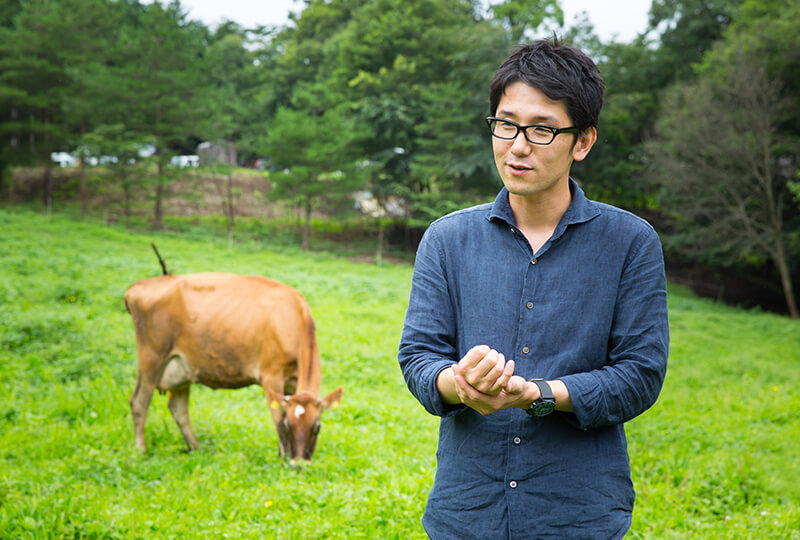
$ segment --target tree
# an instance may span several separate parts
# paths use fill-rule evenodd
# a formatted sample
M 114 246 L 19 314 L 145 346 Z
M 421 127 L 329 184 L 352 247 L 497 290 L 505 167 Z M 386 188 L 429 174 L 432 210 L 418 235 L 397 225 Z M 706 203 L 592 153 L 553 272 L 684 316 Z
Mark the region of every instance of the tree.
M 205 46 L 200 63 L 204 78 L 202 85 L 206 87 L 204 100 L 211 105 L 206 111 L 205 133 L 211 141 L 224 145 L 235 145 L 237 155 L 241 161 L 253 162 L 260 157 L 260 143 L 269 126 L 269 119 L 274 113 L 274 89 L 276 85 L 274 69 L 275 52 L 271 39 L 275 33 L 274 29 L 262 27 L 251 29 L 244 28 L 231 21 L 225 21 L 205 38 Z
M 245 47 L 246 32 L 235 23 L 227 22 L 218 28 L 205 48 L 201 64 L 207 78 L 205 82 L 212 94 L 209 98 L 214 105 L 209 111 L 208 133 L 212 141 L 230 144 L 238 135 L 247 113 L 247 108 L 243 94 L 249 82 L 246 77 L 246 70 L 252 62 L 252 56 Z
M 546 21 L 549 20 L 563 27 L 563 11 L 556 0 L 506 0 L 503 2 L 492 6 L 491 10 L 496 18 L 505 22 L 509 26 L 512 42 L 517 43 L 523 39 L 527 30 L 534 30 Z
M 641 36 L 632 43 L 611 43 L 600 46 L 602 53 L 598 55 L 600 69 L 606 83 L 603 109 L 598 122 L 598 141 L 585 161 L 573 164 L 572 174 L 586 185 L 586 189 L 594 197 L 634 211 L 646 208 L 651 197 L 651 186 L 642 180 L 645 166 L 645 155 L 642 143 L 650 133 L 657 115 L 660 95 L 663 89 L 659 76 L 660 65 L 657 60 L 657 51 L 647 46 L 647 42 Z
M 660 87 L 664 87 L 673 80 L 688 80 L 693 76 L 692 65 L 701 61 L 705 52 L 710 49 L 714 42 L 721 38 L 725 30 L 734 19 L 738 5 L 744 0 L 653 0 L 650 10 L 649 27 L 660 33 L 660 46 L 657 51 L 659 70 Z
M 0 28 L 0 110 L 4 111 L 4 120 L 0 133 L 7 142 L 3 147 L 2 161 L 9 163 L 41 164 L 45 168 L 43 192 L 43 203 L 49 209 L 52 205 L 53 190 L 51 153 L 63 148 L 69 138 L 62 103 L 68 79 L 66 72 L 65 52 L 70 50 L 69 30 L 62 22 L 69 5 L 37 0 L 32 0 L 21 5 L 23 9 L 14 16 L 12 26 Z
M 314 115 L 308 113 L 308 109 L 294 110 L 286 108 L 279 110 L 274 120 L 264 148 L 274 167 L 281 171 L 271 175 L 272 187 L 271 197 L 293 202 L 303 209 L 305 218 L 302 240 L 302 248 L 307 251 L 310 246 L 310 221 L 313 208 L 326 198 L 340 198 L 362 187 L 363 180 L 355 170 L 355 157 L 353 143 L 364 136 L 345 104 Z
M 154 200 L 154 228 L 161 228 L 163 215 L 162 202 L 170 177 L 167 167 L 174 149 L 188 145 L 193 141 L 204 139 L 214 117 L 208 112 L 215 110 L 214 93 L 204 77 L 201 61 L 206 35 L 204 28 L 187 20 L 177 1 L 165 6 L 156 2 L 145 6 L 133 3 L 118 37 L 116 52 L 118 59 L 112 70 L 117 85 L 113 90 L 118 99 L 118 111 L 129 131 L 137 135 L 142 143 L 152 143 L 155 149 L 156 170 Z
M 344 96 L 355 104 L 361 121 L 373 134 L 362 145 L 362 152 L 371 169 L 370 190 L 380 200 L 390 195 L 401 195 L 413 203 L 416 215 L 426 220 L 443 210 L 450 210 L 496 190 L 487 130 L 483 118 L 488 115 L 487 94 L 492 74 L 513 45 L 499 23 L 478 19 L 472 3 L 460 0 L 380 0 L 362 5 L 334 41 L 337 46 L 337 68 L 333 75 Z
M 663 90 L 676 82 L 690 79 L 693 75 L 692 66 L 702 60 L 704 54 L 722 35 L 737 13 L 736 6 L 742 0 L 653 0 L 650 12 L 649 30 L 629 43 L 597 43 L 584 23 L 579 26 L 580 34 L 574 37 L 572 30 L 566 37 L 582 47 L 586 46 L 598 65 L 606 83 L 605 101 L 598 125 L 598 142 L 587 159 L 573 166 L 573 175 L 581 181 L 591 196 L 634 211 L 655 211 L 652 184 L 643 181 L 646 164 L 645 140 L 652 135 Z
M 112 62 L 111 37 L 121 21 L 121 10 L 117 9 L 107 0 L 86 0 L 74 1 L 70 0 L 64 4 L 66 8 L 60 22 L 72 35 L 71 45 L 64 53 L 65 70 L 68 77 L 62 101 L 62 107 L 70 136 L 69 144 L 72 149 L 76 147 L 80 160 L 80 195 L 81 213 L 87 214 L 88 199 L 86 175 L 87 160 L 89 156 L 85 137 L 93 128 L 110 120 L 103 113 L 109 110 L 99 105 L 106 100 L 113 89 L 106 86 L 110 82 L 105 75 L 108 64 Z
M 780 124 L 779 129 L 782 134 L 796 136 L 800 135 L 800 49 L 797 45 L 796 30 L 800 24 L 800 4 L 792 0 L 775 0 L 768 2 L 757 0 L 746 0 L 740 7 L 736 20 L 731 26 L 731 35 L 735 37 L 730 46 L 715 52 L 715 56 L 731 56 L 738 50 L 759 57 L 770 77 L 781 79 L 783 96 L 793 101 L 793 106 L 787 111 Z
M 649 146 L 652 163 L 651 171 L 663 187 L 662 200 L 665 207 L 672 209 L 684 238 L 676 236 L 685 248 L 706 259 L 726 256 L 741 260 L 768 258 L 774 263 L 778 271 L 788 310 L 792 317 L 800 318 L 794 293 L 788 244 L 792 231 L 786 230 L 789 195 L 787 185 L 796 170 L 780 166 L 786 159 L 795 160 L 800 148 L 777 131 L 790 103 L 781 97 L 780 82 L 767 76 L 759 57 L 738 54 L 729 58 L 723 69 L 705 73 L 697 82 L 680 87 L 669 96 L 657 123 L 657 136 Z
M 0 26 L 7 27 L 13 26 L 13 20 L 22 10 L 22 0 L 6 0 L 0 7 Z
M 112 159 L 104 164 L 106 169 L 110 171 L 114 180 L 118 182 L 122 192 L 122 202 L 126 226 L 130 226 L 130 219 L 132 215 L 132 204 L 135 190 L 141 187 L 145 174 L 145 164 L 141 163 L 140 149 L 141 145 L 134 134 L 128 131 L 123 124 L 104 124 L 81 137 L 87 154 L 97 156 L 105 156 Z

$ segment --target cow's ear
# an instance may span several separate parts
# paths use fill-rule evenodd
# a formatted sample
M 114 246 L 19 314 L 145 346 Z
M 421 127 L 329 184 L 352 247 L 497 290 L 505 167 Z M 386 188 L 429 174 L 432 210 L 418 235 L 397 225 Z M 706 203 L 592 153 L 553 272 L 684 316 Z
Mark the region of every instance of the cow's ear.
M 286 408 L 286 401 L 283 395 L 274 391 L 271 387 L 268 392 L 269 405 L 271 409 L 276 410 L 281 409 L 285 414 Z
M 341 386 L 322 399 L 321 403 L 323 410 L 330 408 L 335 409 L 340 403 L 343 390 Z

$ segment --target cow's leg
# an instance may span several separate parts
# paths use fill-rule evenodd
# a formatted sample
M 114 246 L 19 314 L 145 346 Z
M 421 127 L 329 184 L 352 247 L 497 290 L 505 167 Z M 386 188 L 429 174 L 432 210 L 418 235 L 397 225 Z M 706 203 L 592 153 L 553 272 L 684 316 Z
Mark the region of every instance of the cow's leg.
M 190 384 L 182 387 L 172 389 L 169 394 L 168 407 L 180 429 L 186 443 L 189 451 L 198 449 L 199 445 L 191 427 L 189 413 L 189 404 Z
M 134 427 L 135 439 L 135 446 L 143 452 L 146 452 L 145 433 L 145 424 L 148 410 L 155 386 L 154 384 L 148 382 L 140 371 L 137 375 L 137 382 L 133 393 L 130 399 L 130 403 Z
M 269 409 L 273 419 L 279 439 L 279 455 L 283 460 L 290 452 L 290 435 L 288 425 L 285 421 L 286 414 L 285 405 L 282 392 L 272 387 L 265 383 L 262 383 L 268 404 Z

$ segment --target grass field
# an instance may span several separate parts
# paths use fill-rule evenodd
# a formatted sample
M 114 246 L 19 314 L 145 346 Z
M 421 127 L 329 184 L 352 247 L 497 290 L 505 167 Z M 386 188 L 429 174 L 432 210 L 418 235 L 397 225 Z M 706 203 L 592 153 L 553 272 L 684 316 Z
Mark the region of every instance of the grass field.
M 0 208 L 0 538 L 148 538 L 404 539 L 425 538 L 419 522 L 434 473 L 437 419 L 427 415 L 406 390 L 395 358 L 411 278 L 411 265 L 373 266 L 329 253 L 304 253 L 291 246 L 241 238 L 230 247 L 226 235 L 134 231 L 59 214 L 47 216 L 26 210 Z M 670 290 L 671 350 L 667 381 L 657 405 L 627 426 L 637 505 L 629 538 L 800 538 L 800 322 L 769 314 L 735 309 L 696 298 L 678 288 Z M 231 391 L 192 387 L 191 418 L 202 449 L 189 455 L 166 406 L 166 396 L 155 395 L 147 422 L 148 456 L 135 452 L 128 400 L 135 384 L 135 337 L 121 297 L 128 284 L 161 272 L 148 243 L 155 241 L 171 272 L 224 271 L 268 276 L 298 288 L 306 296 L 315 318 L 323 359 L 322 393 L 344 386 L 342 406 L 326 413 L 313 465 L 294 471 L 277 458 L 277 437 L 259 387 Z

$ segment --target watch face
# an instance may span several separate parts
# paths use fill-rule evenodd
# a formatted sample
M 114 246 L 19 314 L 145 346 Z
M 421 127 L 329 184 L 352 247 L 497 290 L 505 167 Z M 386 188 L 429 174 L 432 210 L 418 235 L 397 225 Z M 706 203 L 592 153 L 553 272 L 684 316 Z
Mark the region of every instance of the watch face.
M 532 413 L 536 416 L 544 416 L 550 414 L 555 408 L 555 402 L 546 401 L 535 404 L 531 409 Z

